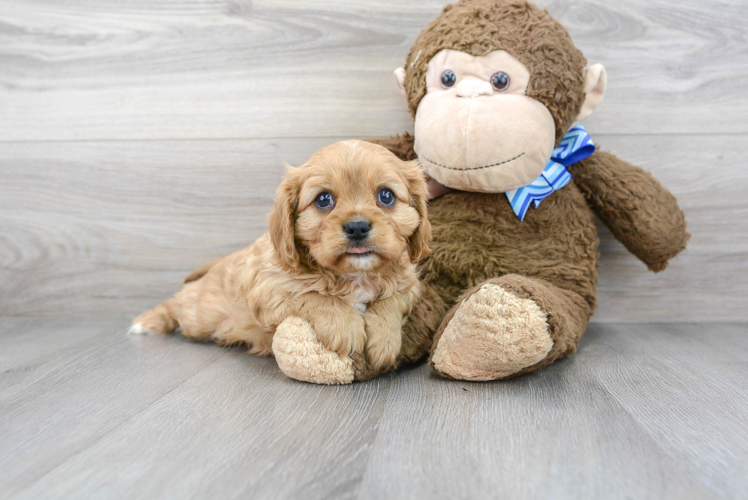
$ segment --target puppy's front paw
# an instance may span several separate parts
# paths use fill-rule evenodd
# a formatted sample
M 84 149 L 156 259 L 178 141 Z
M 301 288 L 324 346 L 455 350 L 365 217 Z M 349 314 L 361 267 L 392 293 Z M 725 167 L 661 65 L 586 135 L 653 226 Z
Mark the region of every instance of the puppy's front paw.
M 358 354 L 363 352 L 366 341 L 366 337 L 365 324 L 363 318 L 358 314 L 339 315 L 333 313 L 323 316 L 321 315 L 310 320 L 320 342 L 324 345 L 326 349 L 337 352 L 343 358 Z
M 302 381 L 325 385 L 348 384 L 352 382 L 354 378 L 353 360 L 349 356 L 341 357 L 335 352 L 327 349 L 319 340 L 317 334 L 309 322 L 297 317 L 289 317 L 278 326 L 273 338 L 272 349 L 279 367 L 287 377 Z
M 367 361 L 371 370 L 378 371 L 394 367 L 396 360 L 401 348 L 402 339 L 401 324 L 389 321 L 384 317 L 376 315 L 367 315 L 365 319 L 367 336 L 365 352 Z

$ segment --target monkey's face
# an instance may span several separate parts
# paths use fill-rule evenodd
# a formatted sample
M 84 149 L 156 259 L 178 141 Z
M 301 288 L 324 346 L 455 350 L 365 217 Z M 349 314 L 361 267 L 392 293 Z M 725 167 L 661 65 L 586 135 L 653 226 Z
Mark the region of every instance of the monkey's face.
M 550 158 L 555 142 L 555 123 L 550 111 L 540 102 L 526 95 L 531 73 L 523 64 L 504 50 L 494 51 L 484 56 L 475 57 L 463 52 L 447 49 L 439 52 L 429 61 L 426 75 L 427 93 L 419 103 L 415 119 L 415 150 L 423 166 L 432 178 L 451 188 L 479 192 L 504 192 L 530 184 L 541 174 Z

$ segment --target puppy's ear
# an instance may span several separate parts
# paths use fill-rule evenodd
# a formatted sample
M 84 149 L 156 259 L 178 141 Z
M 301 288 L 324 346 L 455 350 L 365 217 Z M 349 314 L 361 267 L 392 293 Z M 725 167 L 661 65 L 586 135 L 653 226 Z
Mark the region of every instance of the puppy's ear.
M 278 262 L 285 271 L 298 271 L 300 264 L 299 255 L 295 244 L 294 229 L 299 192 L 299 180 L 294 169 L 288 167 L 286 177 L 276 191 L 275 207 L 270 216 L 270 236 Z
M 428 193 L 428 189 L 425 178 L 425 172 L 417 160 L 406 162 L 401 162 L 405 177 L 408 182 L 412 203 L 418 214 L 420 219 L 419 225 L 409 239 L 408 246 L 409 257 L 412 263 L 418 263 L 421 258 L 428 256 L 431 252 L 428 246 L 431 240 L 431 227 L 428 217 L 427 207 Z

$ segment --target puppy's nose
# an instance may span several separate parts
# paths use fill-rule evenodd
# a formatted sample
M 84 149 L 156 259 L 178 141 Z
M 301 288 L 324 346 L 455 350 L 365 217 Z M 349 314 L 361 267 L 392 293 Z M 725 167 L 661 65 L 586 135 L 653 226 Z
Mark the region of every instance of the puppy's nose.
M 371 229 L 371 225 L 369 221 L 363 220 L 354 220 L 346 223 L 344 227 L 344 231 L 346 235 L 349 240 L 361 240 L 366 238 Z

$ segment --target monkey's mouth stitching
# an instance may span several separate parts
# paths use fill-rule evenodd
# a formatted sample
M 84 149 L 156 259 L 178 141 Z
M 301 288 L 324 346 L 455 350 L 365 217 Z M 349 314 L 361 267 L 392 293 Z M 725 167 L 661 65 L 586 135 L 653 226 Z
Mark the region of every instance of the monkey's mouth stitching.
M 523 152 L 518 155 L 510 159 L 501 162 L 483 166 L 470 168 L 460 168 L 450 167 L 433 161 L 417 153 L 418 157 L 423 159 L 430 163 L 445 169 L 460 171 L 477 170 L 482 169 L 489 168 L 502 165 L 518 159 L 523 156 L 526 152 Z

